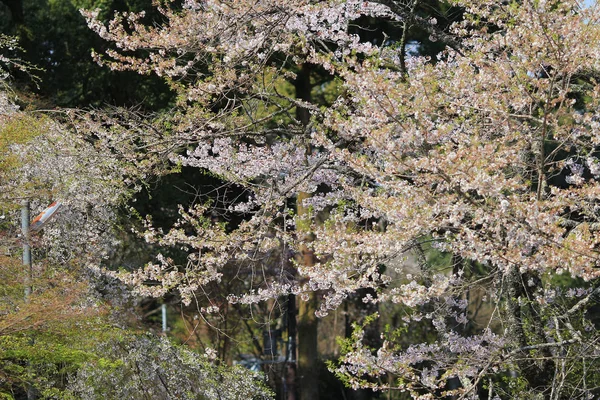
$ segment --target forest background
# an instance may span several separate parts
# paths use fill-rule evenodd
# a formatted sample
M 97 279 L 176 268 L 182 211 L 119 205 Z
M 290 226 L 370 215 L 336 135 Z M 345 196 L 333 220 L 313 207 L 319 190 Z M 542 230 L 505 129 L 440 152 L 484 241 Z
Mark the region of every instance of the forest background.
M 408 398 L 595 398 L 600 392 L 598 364 L 598 168 L 600 12 L 596 3 L 571 1 L 296 1 L 194 1 L 151 3 L 146 1 L 4 1 L 0 9 L 2 81 L 0 104 L 0 297 L 0 394 L 1 398 L 157 398 L 403 399 Z M 25 200 L 35 214 L 56 199 L 62 203 L 60 211 L 42 231 L 23 237 L 18 217 Z M 23 242 L 33 245 L 32 271 L 21 264 Z M 167 305 L 168 331 L 161 332 L 161 304 Z

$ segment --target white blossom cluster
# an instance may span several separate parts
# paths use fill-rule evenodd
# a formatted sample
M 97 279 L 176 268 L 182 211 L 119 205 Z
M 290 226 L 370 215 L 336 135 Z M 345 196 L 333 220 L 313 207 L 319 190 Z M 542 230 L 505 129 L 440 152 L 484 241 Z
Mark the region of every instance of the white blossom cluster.
M 337 373 L 349 376 L 354 387 L 388 388 L 384 383 L 362 379 L 363 374 L 378 378 L 388 373 L 403 378 L 395 384 L 416 398 L 431 398 L 443 390 L 445 395 L 475 398 L 484 378 L 516 369 L 533 382 L 543 379 L 551 364 L 556 377 L 550 381 L 553 396 L 565 389 L 567 353 L 579 361 L 588 350 L 597 355 L 596 336 L 588 349 L 574 318 L 592 301 L 592 295 L 544 288 L 542 282 L 563 274 L 587 282 L 600 278 L 600 227 L 597 146 L 600 141 L 600 87 L 594 77 L 600 67 L 600 9 L 573 0 L 508 2 L 485 0 L 454 1 L 465 11 L 464 18 L 445 31 L 438 30 L 436 20 L 420 20 L 393 1 L 227 1 L 188 2 L 182 11 L 162 10 L 166 23 L 155 27 L 142 26 L 139 15 L 122 14 L 105 27 L 93 12 L 84 12 L 92 29 L 118 47 L 97 59 L 113 68 L 176 77 L 181 109 L 169 138 L 170 148 L 159 147 L 172 162 L 209 171 L 249 192 L 249 200 L 227 205 L 246 217 L 235 227 L 211 220 L 209 205 L 181 211 L 180 223 L 165 234 L 149 227 L 147 240 L 189 251 L 187 266 L 161 256 L 142 270 L 121 277 L 145 294 L 161 295 L 175 288 L 188 303 L 197 289 L 222 279 L 231 267 L 244 282 L 243 293 L 230 293 L 229 300 L 252 303 L 294 292 L 305 298 L 314 291 L 323 295 L 319 315 L 325 315 L 361 288 L 373 290 L 366 302 L 407 307 L 406 325 L 421 321 L 431 325 L 436 338 L 401 349 L 388 340 L 379 351 L 366 348 L 359 333 Z M 349 33 L 349 25 L 360 16 L 387 18 L 402 24 L 418 23 L 448 45 L 435 60 L 423 56 L 399 57 L 400 48 L 367 42 Z M 298 83 L 306 66 L 321 66 L 342 86 L 331 106 L 284 93 Z M 478 290 L 484 292 L 490 319 L 481 326 L 467 300 Z M 409 279 L 403 265 L 391 265 L 408 252 L 420 260 Z M 557 318 L 545 331 L 531 328 L 525 319 Z M 430 254 L 450 254 L 452 261 L 438 270 Z M 476 334 L 462 334 L 457 326 L 476 325 Z M 444 387 L 452 376 L 461 380 L 458 389 Z M 310 120 L 299 121 L 293 110 L 307 111 Z M 573 392 L 589 394 L 589 387 L 577 387 Z M 537 363 L 538 373 L 524 363 Z M 137 51 L 150 49 L 149 57 Z M 279 254 L 277 264 L 269 256 Z
M 123 170 L 119 162 L 107 152 L 100 149 L 54 122 L 48 120 L 42 127 L 42 132 L 27 143 L 9 146 L 11 153 L 17 156 L 22 166 L 14 180 L 2 183 L 12 202 L 19 198 L 30 200 L 33 216 L 47 206 L 51 200 L 59 200 L 62 204 L 61 210 L 45 228 L 43 232 L 41 245 L 48 249 L 48 256 L 62 263 L 75 259 L 85 260 L 88 256 L 97 263 L 110 252 L 115 245 L 114 236 L 110 231 L 115 217 L 114 210 L 123 199 L 129 189 L 123 185 Z
M 262 384 L 260 375 L 237 367 L 218 367 L 212 363 L 208 356 L 198 354 L 184 348 L 176 346 L 165 339 L 158 339 L 147 336 L 127 337 L 123 340 L 102 344 L 103 360 L 92 361 L 83 366 L 69 384 L 69 393 L 81 399 L 89 400 L 102 399 L 156 399 L 175 398 L 180 399 L 239 400 L 247 398 L 262 399 L 272 399 L 270 391 Z

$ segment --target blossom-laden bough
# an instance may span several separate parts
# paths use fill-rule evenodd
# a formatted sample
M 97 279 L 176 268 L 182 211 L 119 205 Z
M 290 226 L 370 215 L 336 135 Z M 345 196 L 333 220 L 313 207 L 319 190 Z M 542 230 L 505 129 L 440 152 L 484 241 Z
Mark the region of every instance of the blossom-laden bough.
M 142 292 L 160 295 L 171 289 L 179 290 L 184 301 L 191 301 L 196 291 L 236 266 L 247 290 L 229 295 L 232 302 L 256 302 L 288 294 L 323 293 L 322 316 L 360 288 L 373 289 L 364 301 L 400 305 L 406 310 L 405 328 L 420 323 L 433 328 L 436 337 L 408 345 L 391 332 L 379 350 L 362 346 L 360 328 L 337 370 L 352 386 L 405 391 L 419 399 L 439 396 L 521 398 L 583 398 L 596 396 L 598 340 L 591 310 L 597 299 L 599 220 L 598 150 L 599 126 L 600 9 L 574 0 L 502 2 L 483 0 L 458 0 L 453 3 L 464 10 L 463 18 L 446 30 L 411 12 L 419 1 L 409 4 L 393 1 L 185 1 L 182 8 L 162 5 L 163 21 L 152 26 L 144 24 L 144 14 L 119 14 L 105 27 L 94 12 L 84 12 L 92 29 L 116 48 L 96 58 L 111 68 L 163 75 L 179 95 L 168 131 L 143 144 L 144 156 L 156 150 L 175 164 L 203 169 L 245 189 L 244 197 L 225 211 L 244 214 L 240 222 L 228 226 L 211 217 L 211 203 L 182 211 L 179 225 L 165 234 L 149 225 L 147 240 L 188 250 L 187 265 L 179 265 L 166 256 L 122 278 Z M 437 57 L 407 56 L 404 40 L 364 42 L 349 27 L 362 16 L 393 21 L 405 28 L 418 24 L 448 46 Z M 307 66 L 328 77 L 336 100 L 320 103 L 295 91 Z M 292 266 L 288 250 L 311 249 L 317 262 Z M 477 292 L 488 310 L 484 318 L 470 307 Z M 413 253 L 421 265 L 408 271 L 398 259 Z M 302 198 L 306 212 L 296 213 L 289 208 L 289 199 Z M 452 255 L 445 265 L 432 263 L 434 251 Z M 262 262 L 274 251 L 282 257 L 280 264 Z M 309 124 L 298 116 L 310 112 Z
M 109 262 L 122 247 L 119 222 L 125 205 L 151 172 L 138 163 L 139 157 L 129 158 L 131 146 L 138 146 L 118 135 L 123 131 L 129 136 L 136 121 L 132 112 L 123 127 L 119 126 L 107 111 L 53 110 L 28 110 L 16 104 L 20 98 L 11 86 L 7 76 L 0 75 L 0 398 L 78 398 L 93 399 L 148 398 L 215 399 L 270 398 L 272 394 L 262 381 L 262 375 L 239 367 L 219 366 L 209 352 L 204 356 L 177 346 L 167 339 L 135 334 L 130 319 L 134 301 L 121 282 L 105 278 L 101 267 Z M 31 67 L 3 54 L 16 41 L 0 36 L 0 72 L 18 69 L 28 72 Z M 24 200 L 37 213 L 52 201 L 49 207 L 31 222 L 29 234 L 25 236 L 18 215 Z M 24 242 L 32 246 L 33 260 L 31 269 L 23 266 L 22 249 Z M 155 169 L 159 162 L 147 161 Z

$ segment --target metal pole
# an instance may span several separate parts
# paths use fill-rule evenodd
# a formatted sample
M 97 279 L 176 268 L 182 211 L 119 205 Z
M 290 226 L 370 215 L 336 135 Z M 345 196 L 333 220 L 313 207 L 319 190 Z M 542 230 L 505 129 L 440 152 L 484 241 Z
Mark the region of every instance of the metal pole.
M 32 265 L 30 241 L 30 232 L 29 228 L 30 224 L 30 204 L 28 200 L 22 200 L 21 217 L 21 223 L 23 239 L 23 265 L 25 268 L 25 288 L 24 293 L 25 299 L 27 301 L 32 292 Z
M 286 374 L 285 389 L 286 393 L 285 398 L 287 400 L 296 400 L 296 378 L 297 366 L 296 364 L 297 360 L 296 356 L 297 348 L 296 344 L 297 324 L 296 298 L 294 294 L 289 294 L 287 301 L 287 311 L 288 315 L 287 320 L 288 342 L 286 358 L 287 361 L 286 366 Z
M 161 307 L 162 315 L 162 332 L 166 334 L 167 330 L 167 311 L 166 304 L 163 303 Z
M 30 242 L 30 202 L 27 200 L 23 200 L 21 204 L 22 205 L 21 212 L 21 224 L 23 240 L 23 265 L 25 269 L 25 276 L 24 283 L 25 287 L 24 292 L 24 298 L 27 303 L 32 292 L 32 283 L 33 277 L 32 262 Z M 26 390 L 27 400 L 35 400 L 38 398 L 36 389 L 29 381 L 26 386 Z M 34 341 L 32 337 L 30 339 L 30 344 L 33 345 Z M 29 367 L 29 362 L 26 363 Z

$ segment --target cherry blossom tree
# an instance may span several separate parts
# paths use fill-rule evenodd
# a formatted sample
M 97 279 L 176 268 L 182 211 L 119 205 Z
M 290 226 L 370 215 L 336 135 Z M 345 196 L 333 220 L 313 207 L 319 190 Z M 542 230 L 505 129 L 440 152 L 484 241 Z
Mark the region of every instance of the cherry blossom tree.
M 359 289 L 371 289 L 363 301 L 404 307 L 404 320 L 383 336 L 383 345 L 376 350 L 363 344 L 364 327 L 358 325 L 336 370 L 351 386 L 405 392 L 416 399 L 455 396 L 459 398 L 592 398 L 598 393 L 598 337 L 592 311 L 598 295 L 598 134 L 600 9 L 574 0 L 503 2 L 484 0 L 458 0 L 453 3 L 464 10 L 463 19 L 444 31 L 433 20 L 419 17 L 412 6 L 399 1 L 184 1 L 182 9 L 163 4 L 164 24 L 145 26 L 142 14 L 119 14 L 107 27 L 99 22 L 93 11 L 84 12 L 92 29 L 116 48 L 95 58 L 112 68 L 162 75 L 180 95 L 168 128 L 151 135 L 132 135 L 139 158 L 158 153 L 173 164 L 203 169 L 245 189 L 245 196 L 226 206 L 227 213 L 244 215 L 240 223 L 227 225 L 211 216 L 215 209 L 210 202 L 182 210 L 179 224 L 165 233 L 147 225 L 146 240 L 187 250 L 190 256 L 183 265 L 159 254 L 156 262 L 120 277 L 142 293 L 160 296 L 174 288 L 187 303 L 208 283 L 221 280 L 225 270 L 237 265 L 247 290 L 229 295 L 230 302 L 253 303 L 293 293 L 306 300 L 317 291 L 322 298 L 316 315 L 324 316 Z M 418 23 L 447 48 L 435 58 L 407 55 L 405 39 L 378 44 L 362 41 L 347 28 L 361 16 L 391 20 L 406 27 Z M 297 91 L 307 67 L 327 72 L 336 84 L 336 100 L 323 105 Z M 435 334 L 421 342 L 406 344 L 399 339 L 402 331 L 428 325 Z M 265 263 L 265 255 L 283 247 L 280 263 Z M 486 314 L 481 315 L 472 308 L 478 295 Z M 419 265 L 410 269 L 402 258 L 415 258 Z M 435 255 L 449 255 L 444 262 L 434 262 Z
M 79 363 L 93 356 L 94 339 L 110 325 L 106 318 L 108 307 L 92 284 L 95 272 L 114 241 L 111 230 L 115 207 L 130 191 L 122 179 L 116 180 L 115 173 L 122 171 L 119 162 L 81 135 L 75 135 L 73 128 L 46 113 L 23 111 L 17 104 L 18 94 L 10 85 L 10 73 L 16 70 L 27 73 L 36 72 L 34 67 L 17 59 L 16 39 L 0 37 L 0 68 L 4 74 L 0 83 L 0 257 L 1 294 L 0 319 L 0 396 L 8 398 L 56 396 L 65 388 L 60 382 L 76 369 Z M 63 200 L 67 206 L 39 232 L 25 238 L 21 232 L 19 210 L 24 200 L 33 207 L 34 212 L 40 211 L 53 199 Z M 23 266 L 21 253 L 24 240 L 32 244 L 34 258 L 31 270 Z
M 123 318 L 123 302 L 132 299 L 119 291 L 120 287 L 102 275 L 100 266 L 113 257 L 114 249 L 120 249 L 118 215 L 126 200 L 139 189 L 149 171 L 134 163 L 139 159 L 124 157 L 133 144 L 119 136 L 120 130 L 130 135 L 135 121 L 133 112 L 122 127 L 108 112 L 81 112 L 74 110 L 29 111 L 17 105 L 18 97 L 9 84 L 9 71 L 18 68 L 26 71 L 32 67 L 11 56 L 3 57 L 0 52 L 0 67 L 7 70 L 0 83 L 0 398 L 166 398 L 267 398 L 271 395 L 262 382 L 262 375 L 226 365 L 218 366 L 210 352 L 203 356 L 178 347 L 165 338 L 160 340 L 125 330 L 131 323 Z M 22 236 L 18 212 L 24 199 L 30 204 L 35 214 L 53 200 L 61 201 L 62 207 L 52 219 L 29 237 Z M 21 262 L 21 247 L 25 240 L 33 247 L 33 267 L 31 273 Z M 16 45 L 13 39 L 0 37 L 0 51 Z M 227 384 L 225 389 L 217 390 L 218 383 Z M 146 161 L 155 169 L 158 162 Z M 110 137 L 105 133 L 110 126 Z

